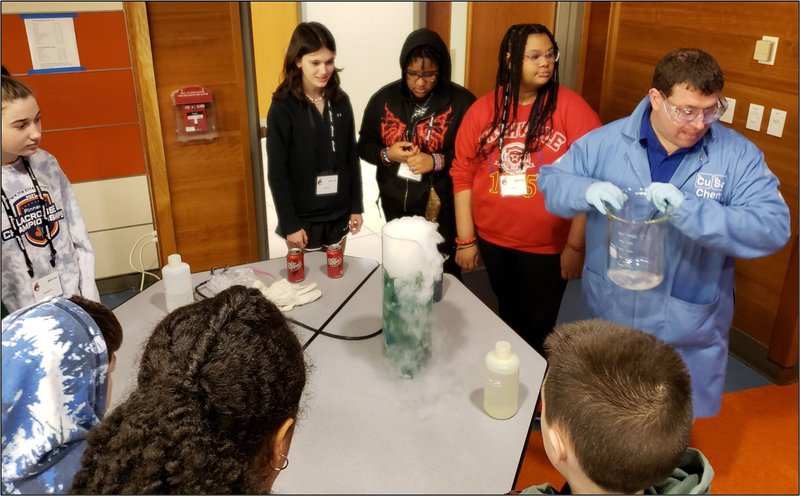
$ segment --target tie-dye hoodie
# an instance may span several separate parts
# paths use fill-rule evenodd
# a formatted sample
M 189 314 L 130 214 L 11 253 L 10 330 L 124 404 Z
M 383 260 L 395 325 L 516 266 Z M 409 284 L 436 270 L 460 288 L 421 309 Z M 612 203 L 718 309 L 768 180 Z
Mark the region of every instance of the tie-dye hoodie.
M 2 493 L 65 493 L 70 489 L 74 475 L 78 470 L 89 430 L 100 422 L 105 412 L 106 403 L 108 359 L 106 344 L 99 328 L 89 315 L 78 306 L 62 297 L 55 297 L 15 312 L 2 320 Z

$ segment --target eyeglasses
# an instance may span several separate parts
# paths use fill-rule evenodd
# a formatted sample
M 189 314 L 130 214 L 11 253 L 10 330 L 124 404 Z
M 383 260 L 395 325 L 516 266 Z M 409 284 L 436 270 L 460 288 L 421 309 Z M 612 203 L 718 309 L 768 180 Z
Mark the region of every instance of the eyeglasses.
M 438 72 L 434 71 L 420 73 L 412 71 L 406 71 L 405 73 L 406 77 L 410 82 L 415 83 L 420 79 L 422 79 L 428 83 L 435 81 L 438 76 Z
M 543 57 L 549 63 L 553 63 L 559 60 L 560 52 L 552 48 L 543 54 L 536 52 L 531 53 L 523 55 L 524 58 L 534 63 L 540 60 L 539 59 Z
M 699 109 L 691 107 L 683 108 L 673 104 L 664 93 L 660 91 L 666 113 L 673 122 L 677 124 L 688 124 L 695 121 L 698 116 L 702 114 L 704 124 L 708 125 L 718 120 L 724 114 L 728 107 L 727 100 L 722 97 L 718 98 L 716 106 L 706 109 Z

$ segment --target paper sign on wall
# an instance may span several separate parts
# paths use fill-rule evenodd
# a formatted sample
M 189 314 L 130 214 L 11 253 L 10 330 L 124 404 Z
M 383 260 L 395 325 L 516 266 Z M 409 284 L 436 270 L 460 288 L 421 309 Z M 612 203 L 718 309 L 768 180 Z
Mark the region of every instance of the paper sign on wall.
M 73 68 L 80 68 L 80 62 L 74 26 L 74 19 L 70 17 L 40 17 L 24 18 L 33 70 L 47 70 Z

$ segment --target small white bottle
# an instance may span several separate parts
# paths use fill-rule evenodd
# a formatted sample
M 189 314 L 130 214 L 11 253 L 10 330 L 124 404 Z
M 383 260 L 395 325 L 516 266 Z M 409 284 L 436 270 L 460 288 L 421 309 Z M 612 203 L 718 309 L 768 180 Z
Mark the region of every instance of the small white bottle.
M 496 419 L 508 419 L 515 415 L 518 409 L 519 377 L 519 368 L 520 362 L 518 356 L 512 352 L 510 343 L 506 341 L 498 341 L 494 349 L 487 353 L 485 361 L 484 407 L 485 412 Z
M 180 254 L 171 254 L 168 258 L 168 264 L 162 268 L 162 274 L 165 288 L 166 304 L 167 311 L 171 312 L 177 308 L 193 302 L 193 291 L 190 271 L 190 267 L 186 262 L 182 262 Z

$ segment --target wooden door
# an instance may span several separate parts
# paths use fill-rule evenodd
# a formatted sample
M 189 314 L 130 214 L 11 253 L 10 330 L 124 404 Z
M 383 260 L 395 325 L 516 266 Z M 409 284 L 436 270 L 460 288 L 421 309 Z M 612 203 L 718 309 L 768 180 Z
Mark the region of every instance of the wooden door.
M 180 253 L 195 271 L 259 260 L 248 110 L 239 4 L 235 2 L 147 2 L 145 10 L 140 2 L 125 6 L 132 35 L 136 77 L 145 119 L 145 139 L 148 152 L 148 176 L 150 180 L 162 261 L 172 252 Z M 213 90 L 219 136 L 212 141 L 178 142 L 170 94 L 178 88 L 197 85 Z
M 494 90 L 497 69 L 499 45 L 508 28 L 514 24 L 535 23 L 543 24 L 552 32 L 555 28 L 556 2 L 470 2 L 468 10 L 466 69 L 465 87 L 479 97 Z

